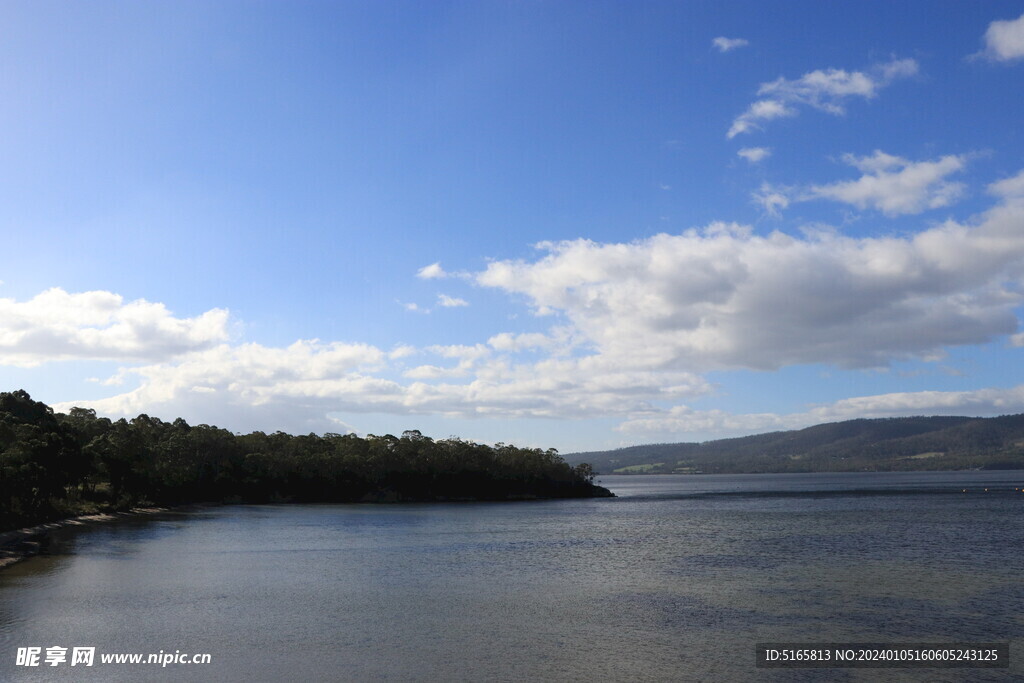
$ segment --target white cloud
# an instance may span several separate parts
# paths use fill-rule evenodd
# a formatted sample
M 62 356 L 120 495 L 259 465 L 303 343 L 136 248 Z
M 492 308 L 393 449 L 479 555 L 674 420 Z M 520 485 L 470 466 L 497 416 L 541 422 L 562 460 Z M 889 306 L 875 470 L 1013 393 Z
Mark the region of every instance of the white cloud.
M 446 367 L 435 365 L 421 365 L 404 372 L 402 376 L 415 379 L 435 379 L 443 377 L 464 377 L 469 376 L 480 361 L 490 356 L 491 350 L 484 345 L 478 344 L 473 346 L 463 345 L 440 345 L 428 347 L 426 351 L 446 359 L 454 359 L 458 361 L 457 365 L 452 367 Z
M 848 154 L 843 157 L 846 162 L 865 173 L 858 179 L 811 187 L 805 198 L 825 198 L 853 205 L 861 209 L 874 208 L 888 215 L 915 214 L 927 210 L 951 205 L 964 194 L 965 187 L 962 183 L 946 181 L 947 176 L 965 169 L 967 159 L 963 156 L 948 155 L 934 161 L 912 162 L 877 150 L 871 157 L 857 157 Z
M 479 284 L 528 296 L 536 312 L 562 314 L 605 358 L 626 360 L 648 368 L 680 368 L 699 373 L 714 368 L 772 369 L 791 364 L 828 363 L 846 367 L 880 367 L 894 359 L 939 357 L 945 347 L 983 343 L 1018 330 L 1015 308 L 1023 301 L 1019 286 L 1024 269 L 1024 201 L 1004 200 L 970 225 L 949 221 L 909 237 L 851 238 L 823 231 L 800 239 L 779 233 L 758 237 L 740 226 L 724 224 L 676 235 L 663 234 L 628 244 L 603 244 L 582 240 L 541 244 L 547 255 L 535 261 L 497 261 L 477 276 Z
M 220 425 L 238 430 L 332 431 L 337 413 L 513 418 L 573 418 L 618 417 L 632 434 L 685 428 L 692 424 L 738 430 L 751 425 L 757 430 L 863 415 L 938 410 L 944 400 L 951 410 L 966 403 L 1010 405 L 1012 396 L 914 394 L 847 400 L 812 408 L 799 416 L 739 415 L 694 410 L 679 404 L 712 390 L 702 373 L 719 368 L 770 369 L 792 364 L 827 363 L 848 367 L 876 367 L 901 358 L 938 358 L 948 346 L 983 343 L 1019 331 L 1016 310 L 1024 300 L 1024 172 L 989 186 L 997 204 L 968 223 L 949 221 L 908 237 L 847 237 L 826 230 L 799 238 L 778 233 L 756 235 L 750 227 L 721 223 L 675 235 L 664 234 L 629 243 L 600 243 L 578 240 L 540 245 L 547 253 L 531 261 L 495 261 L 475 277 L 478 284 L 528 296 L 536 312 L 549 312 L 553 323 L 547 332 L 501 333 L 483 343 L 424 347 L 396 346 L 390 352 L 365 344 L 305 340 L 283 347 L 218 342 L 224 323 L 204 326 L 195 319 L 173 319 L 160 304 L 126 304 L 107 292 L 63 305 L 64 293 L 54 294 L 51 309 L 37 301 L 32 310 L 44 320 L 63 320 L 74 329 L 90 329 L 113 316 L 164 321 L 144 329 L 170 329 L 195 345 L 167 355 L 141 353 L 130 343 L 112 356 L 128 364 L 105 384 L 131 387 L 102 400 L 59 404 L 58 410 L 81 404 L 113 417 L 146 413 Z M 865 171 L 895 168 L 895 157 L 877 155 L 855 161 Z M 6 335 L 14 316 L 0 316 Z M 64 357 L 37 353 L 37 361 Z
M 515 352 L 544 348 L 550 348 L 556 341 L 544 333 L 528 333 L 514 334 L 505 332 L 489 338 L 487 344 L 498 351 Z
M 706 381 L 689 372 L 644 370 L 599 356 L 576 358 L 548 358 L 535 363 L 512 363 L 483 344 L 430 347 L 422 351 L 456 363 L 419 365 L 403 374 L 410 384 L 388 379 L 387 354 L 371 346 L 359 344 L 323 343 L 310 339 L 280 349 L 252 343 L 234 347 L 226 345 L 188 355 L 176 362 L 121 369 L 118 378 L 135 380 L 141 385 L 133 390 L 102 400 L 64 402 L 53 407 L 60 412 L 78 405 L 112 417 L 130 417 L 143 412 L 163 416 L 178 416 L 239 430 L 331 431 L 336 427 L 329 413 L 433 414 L 454 417 L 589 417 L 611 415 L 626 416 L 637 410 L 650 411 L 652 401 L 693 397 L 711 390 Z
M 796 116 L 798 111 L 781 100 L 770 99 L 757 101 L 751 104 L 745 113 L 735 119 L 727 134 L 730 139 L 739 134 L 748 132 L 760 128 L 758 122 L 779 118 Z
M 31 367 L 47 361 L 62 360 L 122 360 L 151 361 L 167 359 L 211 346 L 228 338 L 228 311 L 216 308 L 192 318 L 177 318 L 162 304 L 138 300 L 126 303 L 121 296 L 105 291 L 69 293 L 59 288 L 52 288 L 22 303 L 10 298 L 0 299 L 0 365 Z
M 911 59 L 904 59 L 900 60 L 896 60 L 880 65 L 877 69 L 881 75 L 880 80 L 880 85 L 887 85 L 894 80 L 901 78 L 911 77 L 917 74 L 919 70 L 919 66 L 915 60 Z
M 913 415 L 993 415 L 1020 412 L 1024 412 L 1024 384 L 1010 389 L 989 388 L 965 391 L 937 391 L 903 392 L 843 399 L 827 405 L 816 407 L 807 412 L 818 422 L 840 421 L 860 417 L 893 417 Z
M 741 38 L 729 38 L 720 36 L 713 39 L 711 44 L 722 53 L 728 52 L 735 49 L 749 45 L 749 41 Z
M 171 419 L 180 415 L 190 421 L 214 424 L 234 429 L 287 429 L 295 433 L 313 430 L 334 431 L 337 426 L 326 416 L 330 409 L 372 410 L 373 404 L 402 391 L 401 385 L 368 374 L 382 368 L 386 354 L 372 346 L 360 344 L 324 343 L 309 339 L 279 349 L 252 343 L 236 346 L 223 344 L 211 349 L 191 353 L 175 362 L 124 368 L 118 373 L 121 378 L 141 382 L 136 389 L 109 398 L 92 401 L 72 401 L 53 405 L 56 411 L 64 411 L 75 405 L 94 408 L 101 414 L 113 417 L 131 417 L 143 412 Z
M 1019 18 L 1012 20 L 1003 20 L 993 21 L 989 26 L 984 36 L 985 46 L 984 54 L 991 59 L 997 61 L 1009 61 L 1024 58 L 1024 13 Z
M 438 294 L 438 302 L 441 307 L 467 307 L 469 304 L 466 300 L 449 296 L 444 294 Z
M 1024 412 L 1024 384 L 1009 388 L 988 388 L 966 391 L 933 391 L 905 392 L 849 398 L 811 408 L 802 413 L 780 414 L 770 413 L 738 414 L 720 410 L 695 410 L 684 405 L 622 421 L 616 430 L 640 437 L 674 434 L 726 435 L 730 436 L 780 430 L 799 429 L 818 424 L 864 418 L 876 418 L 943 415 L 990 416 Z
M 422 279 L 435 279 L 444 278 L 448 275 L 441 266 L 439 262 L 435 262 L 418 270 L 416 276 Z
M 388 358 L 393 360 L 400 359 L 412 356 L 418 352 L 415 347 L 403 344 L 395 347 L 388 354 Z
M 675 435 L 700 434 L 702 440 L 711 435 L 719 436 L 724 435 L 731 436 L 773 431 L 802 428 L 816 423 L 806 421 L 803 415 L 794 416 L 769 413 L 759 414 L 735 414 L 720 410 L 695 410 L 685 405 L 675 406 L 668 410 L 649 415 L 631 418 L 620 423 L 614 430 L 642 437 L 669 434 Z
M 989 185 L 988 190 L 990 194 L 1010 200 L 1024 198 L 1024 170 L 1016 175 L 996 182 Z
M 469 345 L 457 345 L 436 345 L 428 347 L 428 350 L 444 358 L 465 359 L 476 359 L 488 355 L 489 351 L 483 344 Z
M 752 164 L 758 163 L 771 155 L 771 149 L 764 147 L 753 147 L 749 148 L 742 148 L 736 153 Z
M 787 208 L 790 203 L 789 192 L 789 188 L 784 188 L 773 186 L 767 183 L 763 183 L 760 189 L 756 192 L 752 193 L 752 198 L 755 204 L 760 205 L 765 214 L 776 218 L 781 216 L 781 211 Z
M 855 71 L 850 72 L 838 69 L 814 70 L 794 80 L 782 78 L 761 84 L 757 93 L 762 99 L 757 100 L 742 114 L 734 120 L 727 134 L 728 139 L 758 129 L 763 122 L 778 118 L 796 116 L 798 105 L 808 106 L 835 115 L 845 114 L 844 101 L 853 97 L 868 99 L 875 97 L 878 91 L 895 80 L 916 74 L 918 69 L 916 61 L 911 59 L 903 59 L 875 66 L 867 72 Z
M 403 376 L 407 378 L 423 380 L 436 379 L 444 377 L 458 377 L 465 376 L 469 373 L 461 368 L 447 368 L 435 365 L 419 365 L 404 372 Z

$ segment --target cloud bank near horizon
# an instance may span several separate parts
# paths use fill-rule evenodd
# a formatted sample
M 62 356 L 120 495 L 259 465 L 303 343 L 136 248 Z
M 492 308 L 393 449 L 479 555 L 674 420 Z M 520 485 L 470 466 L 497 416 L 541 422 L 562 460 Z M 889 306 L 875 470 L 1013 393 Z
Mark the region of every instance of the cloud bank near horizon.
M 338 426 L 331 414 L 379 413 L 470 418 L 617 419 L 620 433 L 635 435 L 711 431 L 724 434 L 793 427 L 831 420 L 928 412 L 986 414 L 1024 409 L 1021 387 L 980 389 L 968 392 L 917 392 L 850 398 L 795 414 L 738 414 L 689 408 L 694 400 L 715 392 L 705 375 L 712 370 L 775 370 L 793 365 L 823 364 L 843 368 L 879 368 L 904 359 L 938 360 L 952 347 L 1020 340 L 1016 309 L 1024 300 L 1024 171 L 988 185 L 993 206 L 968 221 L 945 221 L 908 236 L 852 237 L 821 228 L 798 237 L 778 232 L 757 235 L 751 227 L 729 223 L 623 243 L 576 240 L 541 244 L 537 259 L 493 261 L 474 275 L 475 285 L 526 299 L 534 316 L 552 321 L 546 332 L 503 332 L 469 345 L 381 348 L 359 343 L 300 340 L 284 348 L 227 340 L 227 311 L 215 309 L 195 318 L 175 318 L 160 304 L 129 302 L 107 291 L 72 294 L 53 289 L 23 303 L 3 299 L 0 306 L 18 314 L 6 318 L 0 364 L 19 365 L 83 358 L 114 359 L 126 364 L 107 384 L 137 386 L 106 399 L 60 403 L 58 409 L 81 405 L 111 416 L 192 415 L 244 430 L 269 425 L 296 430 L 330 431 Z M 867 171 L 892 165 L 878 153 L 859 162 Z M 28 342 L 34 337 L 64 340 L 48 347 Z

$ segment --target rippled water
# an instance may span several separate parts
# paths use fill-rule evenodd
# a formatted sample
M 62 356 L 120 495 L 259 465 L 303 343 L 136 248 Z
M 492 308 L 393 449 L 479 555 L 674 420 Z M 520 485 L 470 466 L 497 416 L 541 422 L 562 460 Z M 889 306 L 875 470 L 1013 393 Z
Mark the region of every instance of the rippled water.
M 1022 680 L 1024 676 L 1024 490 L 1024 472 L 601 477 L 618 499 L 473 504 L 236 506 L 97 525 L 56 537 L 47 554 L 0 571 L 0 680 L 138 680 L 417 680 Z M 864 670 L 768 671 L 753 668 L 756 641 L 956 641 L 1011 641 L 1011 670 Z M 209 652 L 211 665 L 120 665 L 16 667 L 18 646 L 95 646 L 98 652 Z

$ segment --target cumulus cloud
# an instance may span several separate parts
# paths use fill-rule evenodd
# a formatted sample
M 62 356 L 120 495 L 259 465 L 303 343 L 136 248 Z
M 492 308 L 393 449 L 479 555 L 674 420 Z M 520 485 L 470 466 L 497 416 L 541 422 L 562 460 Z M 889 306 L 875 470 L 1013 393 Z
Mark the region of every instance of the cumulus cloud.
M 789 193 L 791 189 L 774 186 L 768 183 L 763 183 L 759 190 L 751 194 L 753 202 L 760 206 L 766 215 L 778 218 L 783 210 L 789 207 L 790 201 Z
M 1012 61 L 1024 58 L 1024 13 L 1016 19 L 1010 20 L 999 20 L 991 22 L 984 36 L 985 48 L 982 53 L 993 61 Z
M 225 345 L 191 354 L 175 362 L 121 369 L 118 378 L 139 383 L 137 388 L 106 399 L 59 403 L 53 407 L 63 412 L 76 405 L 91 408 L 111 417 L 132 416 L 142 413 L 179 416 L 238 429 L 282 429 L 294 432 L 334 429 L 332 412 L 352 413 L 431 414 L 455 417 L 588 417 L 614 415 L 626 416 L 635 410 L 651 410 L 652 402 L 698 396 L 711 390 L 706 380 L 686 371 L 653 371 L 594 355 L 575 358 L 547 358 L 535 363 L 516 363 L 486 344 L 427 347 L 420 352 L 437 356 L 442 362 L 414 367 L 403 374 L 408 383 L 386 378 L 388 353 L 364 344 L 323 343 L 310 339 L 281 349 L 257 344 Z
M 844 161 L 864 173 L 859 179 L 811 187 L 806 198 L 825 198 L 853 205 L 861 209 L 874 208 L 888 215 L 915 214 L 926 210 L 948 206 L 964 195 L 965 187 L 962 183 L 947 181 L 947 177 L 964 169 L 967 162 L 965 156 L 949 155 L 933 161 L 914 162 L 876 150 L 871 157 L 859 157 L 849 154 L 843 156 Z
M 441 266 L 439 262 L 436 262 L 419 269 L 416 274 L 417 277 L 423 279 L 437 279 L 444 278 L 448 275 Z
M 442 377 L 464 377 L 470 375 L 479 362 L 490 355 L 490 349 L 480 343 L 474 346 L 464 345 L 437 345 L 429 347 L 425 350 L 444 359 L 454 359 L 458 361 L 457 365 L 450 367 L 444 367 L 436 365 L 422 365 L 411 369 L 403 373 L 405 377 L 417 379 L 434 379 Z
M 728 52 L 735 49 L 749 45 L 749 41 L 741 38 L 729 38 L 720 36 L 713 39 L 711 44 L 722 53 Z
M 1016 175 L 990 184 L 988 188 L 989 193 L 1008 200 L 1019 199 L 1024 198 L 1024 170 Z
M 104 291 L 69 293 L 59 288 L 52 288 L 22 303 L 10 298 L 0 298 L 0 364 L 27 367 L 54 360 L 123 360 L 150 361 L 166 359 L 211 346 L 227 339 L 229 315 L 225 309 L 213 309 L 193 318 L 177 318 L 162 304 L 138 300 L 127 302 L 119 295 Z
M 795 108 L 788 105 L 782 100 L 774 99 L 766 99 L 757 101 L 751 104 L 746 112 L 735 119 L 726 135 L 730 139 L 741 133 L 746 133 L 760 128 L 759 122 L 780 118 L 796 116 L 798 112 Z
M 752 147 L 750 148 L 743 148 L 738 151 L 737 155 L 745 159 L 751 164 L 755 164 L 763 160 L 771 155 L 771 149 L 764 147 Z
M 895 359 L 936 357 L 948 346 L 983 343 L 1018 330 L 1014 308 L 1023 301 L 1019 285 L 1024 266 L 1024 202 L 1014 198 L 1002 201 L 970 225 L 949 221 L 908 237 L 851 238 L 825 231 L 798 238 L 779 233 L 761 236 L 735 224 L 715 224 L 702 231 L 658 235 L 632 243 L 605 244 L 582 240 L 541 244 L 546 255 L 534 261 L 496 261 L 477 276 L 478 284 L 528 296 L 537 313 L 561 314 L 607 358 L 640 359 L 650 367 L 678 367 L 697 372 L 718 368 L 773 369 L 792 364 L 828 363 L 846 367 L 880 367 Z
M 366 344 L 303 340 L 285 347 L 224 343 L 223 322 L 173 318 L 160 304 L 124 301 L 107 294 L 64 303 L 60 292 L 34 305 L 35 316 L 44 321 L 61 320 L 73 330 L 115 328 L 124 318 L 162 321 L 139 329 L 158 330 L 177 343 L 144 347 L 170 349 L 168 353 L 140 352 L 138 344 L 96 346 L 127 364 L 107 383 L 129 387 L 106 399 L 58 404 L 57 410 L 79 404 L 115 418 L 145 413 L 217 424 L 238 430 L 330 431 L 337 428 L 336 414 L 375 413 L 504 418 L 620 418 L 623 430 L 635 434 L 685 430 L 763 431 L 850 417 L 962 410 L 967 404 L 979 411 L 1013 405 L 1013 393 L 924 393 L 848 399 L 793 415 L 739 415 L 690 409 L 685 404 L 713 389 L 702 374 L 713 369 L 744 368 L 771 369 L 793 364 L 827 363 L 845 367 L 878 367 L 901 358 L 938 358 L 948 346 L 983 343 L 1019 332 L 1016 309 L 1024 302 L 1024 172 L 989 185 L 995 206 L 968 222 L 947 221 L 910 236 L 851 238 L 827 230 L 797 238 L 779 233 L 760 235 L 745 225 L 718 223 L 676 235 L 663 234 L 629 243 L 602 243 L 580 240 L 543 244 L 537 259 L 496 261 L 475 276 L 477 284 L 528 297 L 536 313 L 549 313 L 552 324 L 546 332 L 495 333 L 485 343 L 382 349 Z M 36 321 L 6 300 L 4 335 L 14 334 L 11 320 Z M 857 161 L 864 171 L 892 168 L 893 162 L 878 155 Z M 118 333 L 113 339 L 151 339 Z
M 417 349 L 411 345 L 401 344 L 392 349 L 388 354 L 388 358 L 393 359 L 400 359 L 412 356 L 417 353 Z
M 65 411 L 76 405 L 96 409 L 99 413 L 113 417 L 130 417 L 143 413 L 176 417 L 238 429 L 288 429 L 294 432 L 334 430 L 337 426 L 326 416 L 329 410 L 371 410 L 373 403 L 403 390 L 398 384 L 371 375 L 385 363 L 386 354 L 377 348 L 362 344 L 322 343 L 316 340 L 301 340 L 287 347 L 269 347 L 253 343 L 234 346 L 226 344 L 188 354 L 174 362 L 122 368 L 117 379 L 139 383 L 138 388 L 109 398 L 92 401 L 72 401 L 53 405 L 56 411 Z
M 798 112 L 797 106 L 808 106 L 835 115 L 845 114 L 845 101 L 855 97 L 866 99 L 874 98 L 880 90 L 895 80 L 917 74 L 918 64 L 914 59 L 903 59 L 877 65 L 865 72 L 837 69 L 815 70 L 793 80 L 782 78 L 761 84 L 757 93 L 760 98 L 750 105 L 746 111 L 734 120 L 727 134 L 728 139 L 760 128 L 763 122 L 778 118 L 795 116 Z
M 557 342 L 547 335 L 542 333 L 528 333 L 514 334 L 506 332 L 491 337 L 487 342 L 494 350 L 517 352 L 542 348 L 550 348 Z
M 444 294 L 438 294 L 438 304 L 443 307 L 464 307 L 470 305 L 467 301 L 463 299 L 449 296 Z

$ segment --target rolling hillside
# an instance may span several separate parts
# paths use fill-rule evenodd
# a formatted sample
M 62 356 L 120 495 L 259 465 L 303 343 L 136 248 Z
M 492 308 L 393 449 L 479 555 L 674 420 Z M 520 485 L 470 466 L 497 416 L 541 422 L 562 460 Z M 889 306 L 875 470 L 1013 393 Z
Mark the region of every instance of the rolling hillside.
M 990 418 L 952 417 L 925 417 L 862 419 L 819 425 L 800 430 L 778 432 L 698 443 L 653 444 L 606 451 L 574 453 L 563 456 L 571 464 L 587 462 L 599 473 L 749 473 L 772 472 L 946 470 L 961 469 L 1024 469 L 1024 414 Z

